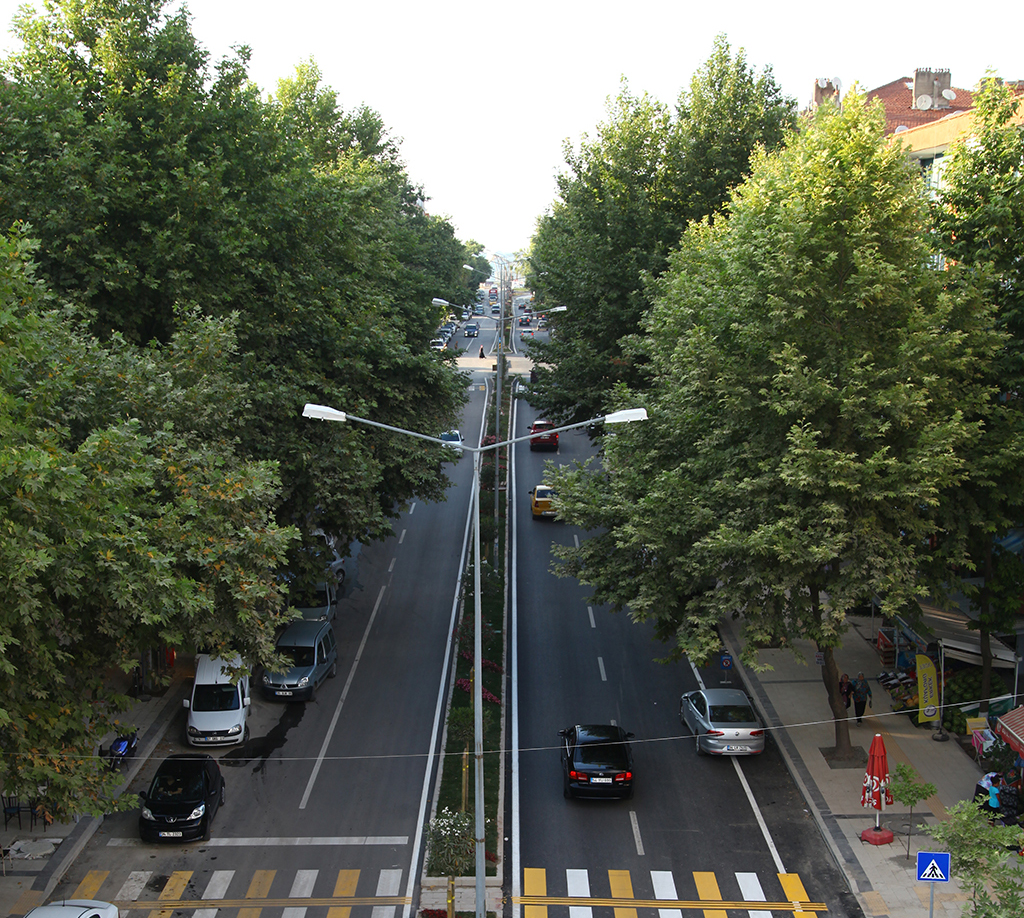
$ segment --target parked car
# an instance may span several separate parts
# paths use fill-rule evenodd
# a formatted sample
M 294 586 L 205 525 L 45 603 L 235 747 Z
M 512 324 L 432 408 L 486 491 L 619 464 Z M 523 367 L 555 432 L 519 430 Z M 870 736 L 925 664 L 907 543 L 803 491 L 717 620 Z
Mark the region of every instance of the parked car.
M 634 736 L 616 725 L 577 725 L 558 732 L 562 739 L 561 754 L 563 777 L 563 794 L 566 798 L 579 796 L 632 798 L 634 788 L 633 756 L 628 740 Z
M 50 904 L 38 906 L 26 912 L 25 918 L 119 918 L 119 912 L 117 906 L 111 903 L 96 900 L 84 899 L 61 899 Z
M 185 735 L 187 743 L 194 746 L 225 745 L 245 742 L 248 738 L 247 715 L 250 707 L 249 678 L 245 674 L 232 683 L 232 672 L 237 672 L 243 665 L 240 656 L 215 658 L 207 654 L 199 654 L 196 658 L 196 671 L 190 694 L 182 703 L 187 712 Z
M 501 310 L 499 305 L 491 305 L 491 314 L 496 316 L 500 314 Z
M 464 337 L 477 337 L 479 332 L 479 327 L 476 323 L 470 322 L 464 327 Z
M 264 672 L 262 680 L 264 694 L 271 698 L 281 698 L 289 700 L 312 700 L 318 687 L 326 678 L 335 676 L 337 672 L 337 644 L 331 624 L 325 621 L 292 621 L 277 640 L 276 650 L 288 658 L 292 664 L 287 671 L 280 673 Z
M 461 458 L 463 451 L 462 445 L 464 441 L 460 431 L 455 429 L 442 433 L 440 438 L 445 442 L 447 450 L 452 454 L 454 460 Z
M 749 699 L 743 691 L 738 689 L 713 688 L 694 691 L 683 694 L 680 700 L 680 719 L 690 730 L 694 737 L 697 754 L 732 755 L 754 755 L 763 752 L 765 744 L 764 729 Z
M 545 485 L 537 485 L 528 492 L 530 496 L 532 517 L 534 520 L 544 518 L 552 518 L 557 515 L 552 503 L 555 493 L 553 489 Z
M 139 820 L 140 835 L 145 842 L 166 840 L 184 841 L 210 838 L 211 824 L 219 807 L 225 803 L 225 787 L 221 771 L 215 759 L 208 755 L 195 753 L 171 755 L 160 764 L 148 790 L 139 794 L 142 805 Z
M 551 421 L 545 420 L 537 420 L 532 425 L 530 429 L 530 450 L 546 449 L 557 450 L 559 441 L 559 434 L 554 430 L 555 426 Z

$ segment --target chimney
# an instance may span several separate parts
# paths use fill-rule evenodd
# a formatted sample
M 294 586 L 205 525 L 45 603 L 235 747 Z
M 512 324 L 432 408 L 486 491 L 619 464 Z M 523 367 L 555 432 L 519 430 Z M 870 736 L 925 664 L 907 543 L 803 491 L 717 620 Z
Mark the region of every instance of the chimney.
M 914 70 L 912 108 L 920 110 L 937 109 L 949 109 L 948 93 L 951 89 L 951 73 L 949 69 L 934 70 L 927 68 L 920 68 Z

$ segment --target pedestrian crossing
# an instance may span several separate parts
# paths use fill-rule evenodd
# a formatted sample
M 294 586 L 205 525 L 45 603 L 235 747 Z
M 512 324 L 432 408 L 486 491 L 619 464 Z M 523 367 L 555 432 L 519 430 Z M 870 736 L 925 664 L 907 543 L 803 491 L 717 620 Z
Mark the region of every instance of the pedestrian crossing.
M 200 918 L 329 918 L 396 918 L 412 900 L 402 893 L 403 869 L 341 869 L 172 871 L 167 877 L 150 870 L 111 871 L 91 870 L 69 896 L 114 902 L 122 915 L 144 913 L 150 918 L 193 916 Z M 549 871 L 543 868 L 524 868 L 521 894 L 513 901 L 522 908 L 522 918 L 567 918 L 592 918 L 626 918 L 656 918 L 688 918 L 698 912 L 705 918 L 738 918 L 742 913 L 751 918 L 805 918 L 828 911 L 824 904 L 810 901 L 798 874 L 759 875 L 753 872 L 586 870 Z
M 683 918 L 683 912 L 700 911 L 705 918 L 727 918 L 727 912 L 746 912 L 749 918 L 770 918 L 779 912 L 801 918 L 828 911 L 825 903 L 810 902 L 799 875 L 778 873 L 763 881 L 755 872 L 739 872 L 721 875 L 710 871 L 679 872 L 654 870 L 637 875 L 635 889 L 633 874 L 627 870 L 609 870 L 605 873 L 579 869 L 564 870 L 564 887 L 559 872 L 553 877 L 556 884 L 549 887 L 548 872 L 545 868 L 525 868 L 519 904 L 523 907 L 523 918 L 559 918 L 560 910 L 550 914 L 551 908 L 568 906 L 569 918 L 594 918 L 594 908 L 613 908 L 614 918 L 638 918 L 638 909 L 656 909 L 660 918 Z M 722 891 L 723 886 L 733 898 L 727 899 Z M 565 888 L 565 895 L 556 894 L 558 888 Z

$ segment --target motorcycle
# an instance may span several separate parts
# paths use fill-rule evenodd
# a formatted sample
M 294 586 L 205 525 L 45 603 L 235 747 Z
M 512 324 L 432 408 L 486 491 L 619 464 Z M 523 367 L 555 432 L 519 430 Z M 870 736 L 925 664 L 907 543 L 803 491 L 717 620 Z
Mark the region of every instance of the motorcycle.
M 121 769 L 127 760 L 136 754 L 138 743 L 137 730 L 130 733 L 118 734 L 106 750 L 101 749 L 101 756 L 108 758 L 111 770 Z

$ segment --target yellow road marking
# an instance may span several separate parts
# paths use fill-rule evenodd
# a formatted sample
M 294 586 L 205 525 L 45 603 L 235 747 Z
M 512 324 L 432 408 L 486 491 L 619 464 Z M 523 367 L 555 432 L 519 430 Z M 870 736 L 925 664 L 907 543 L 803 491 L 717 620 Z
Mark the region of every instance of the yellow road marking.
M 523 895 L 512 900 L 524 906 L 550 906 L 619 907 L 626 905 L 639 908 L 694 910 L 704 910 L 708 908 L 746 910 L 768 910 L 794 912 L 795 916 L 801 916 L 806 912 L 827 912 L 826 904 L 800 900 L 767 902 L 760 900 L 752 901 L 643 899 L 626 900 L 614 898 L 588 897 L 544 897 Z
M 97 899 L 98 892 L 103 883 L 109 875 L 109 871 L 105 871 L 93 870 L 88 872 L 85 877 L 76 888 L 71 898 L 76 899 L 89 899 L 93 900 Z
M 360 872 L 358 869 L 339 870 L 334 892 L 334 896 L 338 898 L 346 898 L 354 896 Z M 327 918 L 349 918 L 351 911 L 351 906 L 334 906 L 329 909 Z
M 162 902 L 179 899 L 187 887 L 192 875 L 192 871 L 174 871 L 171 875 L 158 897 L 158 901 Z M 149 918 L 171 918 L 174 908 L 169 906 L 165 905 L 160 909 L 151 911 Z
M 256 870 L 254 874 L 246 894 L 246 900 L 258 899 L 267 900 L 271 886 L 277 870 Z M 266 901 L 262 901 L 260 907 L 240 908 L 237 918 L 259 918 L 263 907 L 270 907 Z
M 546 896 L 546 870 L 542 868 L 524 868 L 524 880 L 523 885 L 524 893 L 528 896 L 542 897 Z M 543 903 L 526 905 L 524 909 L 524 918 L 547 918 L 547 906 Z
M 630 872 L 626 870 L 609 870 L 608 874 L 612 898 L 633 899 L 633 892 Z M 617 908 L 613 909 L 615 918 L 637 918 L 637 910 L 633 908 Z
M 807 895 L 801 880 L 797 874 L 780 874 L 778 876 L 784 892 L 793 902 L 794 906 L 806 900 Z M 804 910 L 794 908 L 794 918 L 799 918 L 807 913 Z
M 722 897 L 715 874 L 711 872 L 703 872 L 693 871 L 693 876 L 699 897 L 703 900 L 721 901 Z M 727 918 L 725 911 L 720 909 L 704 909 L 704 918 Z

